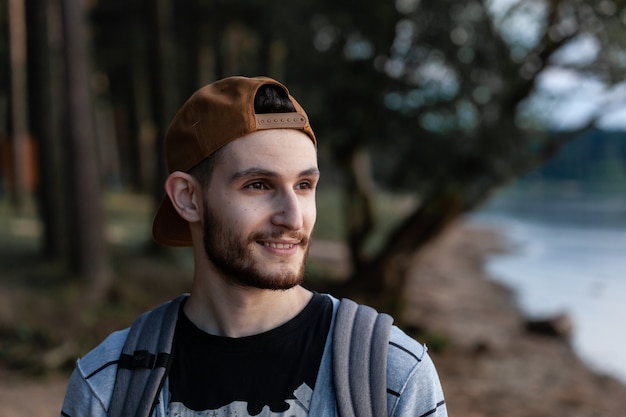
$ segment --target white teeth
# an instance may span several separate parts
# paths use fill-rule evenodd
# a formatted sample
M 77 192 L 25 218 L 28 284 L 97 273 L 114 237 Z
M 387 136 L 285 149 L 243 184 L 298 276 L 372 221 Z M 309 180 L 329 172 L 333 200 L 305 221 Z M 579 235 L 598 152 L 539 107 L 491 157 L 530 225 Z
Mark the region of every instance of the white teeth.
M 268 247 L 280 249 L 288 249 L 293 247 L 295 245 L 291 244 L 277 243 L 268 242 L 264 242 L 264 245 Z

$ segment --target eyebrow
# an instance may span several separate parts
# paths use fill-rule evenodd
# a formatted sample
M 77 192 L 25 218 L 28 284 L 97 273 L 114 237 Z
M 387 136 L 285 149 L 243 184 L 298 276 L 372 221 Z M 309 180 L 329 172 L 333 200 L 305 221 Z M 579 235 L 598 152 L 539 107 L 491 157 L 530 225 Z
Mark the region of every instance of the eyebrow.
M 258 177 L 275 178 L 280 176 L 276 171 L 256 167 L 252 167 L 235 173 L 231 177 L 231 181 L 236 181 L 245 178 L 254 177 Z M 319 176 L 321 171 L 316 167 L 315 167 L 302 171 L 299 173 L 298 177 L 304 177 Z

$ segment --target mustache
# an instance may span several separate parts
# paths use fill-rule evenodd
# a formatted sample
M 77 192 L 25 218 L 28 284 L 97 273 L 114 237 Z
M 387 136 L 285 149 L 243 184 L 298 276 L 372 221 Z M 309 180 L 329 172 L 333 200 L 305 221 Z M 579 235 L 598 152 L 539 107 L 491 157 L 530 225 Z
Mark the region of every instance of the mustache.
M 298 232 L 286 232 L 279 230 L 273 231 L 261 231 L 253 233 L 250 237 L 250 241 L 271 240 L 286 239 L 299 241 L 300 246 L 307 246 L 309 242 L 310 238 L 307 234 L 302 233 Z

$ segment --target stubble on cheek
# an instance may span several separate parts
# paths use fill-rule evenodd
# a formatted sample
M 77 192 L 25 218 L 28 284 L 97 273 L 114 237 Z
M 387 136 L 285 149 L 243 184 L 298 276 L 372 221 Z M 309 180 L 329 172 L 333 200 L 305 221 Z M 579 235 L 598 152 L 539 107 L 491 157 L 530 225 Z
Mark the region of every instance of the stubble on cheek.
M 285 290 L 301 284 L 304 278 L 305 266 L 309 251 L 309 237 L 305 234 L 293 232 L 287 233 L 277 230 L 270 232 L 256 232 L 244 239 L 239 239 L 235 233 L 229 233 L 209 210 L 205 203 L 204 216 L 204 247 L 206 256 L 218 270 L 223 279 L 232 284 L 262 289 L 277 290 Z M 292 259 L 265 260 L 260 258 L 260 252 L 263 248 L 261 243 L 265 240 L 285 238 L 298 242 L 304 253 L 299 261 Z

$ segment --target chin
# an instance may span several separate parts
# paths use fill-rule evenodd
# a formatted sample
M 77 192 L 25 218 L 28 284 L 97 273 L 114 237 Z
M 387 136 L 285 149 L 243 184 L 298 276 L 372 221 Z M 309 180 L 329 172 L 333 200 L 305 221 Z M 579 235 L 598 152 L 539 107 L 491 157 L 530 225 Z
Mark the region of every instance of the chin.
M 302 284 L 304 277 L 303 271 L 295 271 L 283 272 L 276 274 L 271 274 L 263 276 L 257 276 L 257 278 L 253 284 L 256 288 L 274 290 L 288 290 Z

